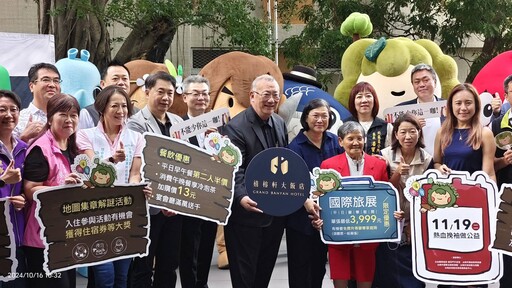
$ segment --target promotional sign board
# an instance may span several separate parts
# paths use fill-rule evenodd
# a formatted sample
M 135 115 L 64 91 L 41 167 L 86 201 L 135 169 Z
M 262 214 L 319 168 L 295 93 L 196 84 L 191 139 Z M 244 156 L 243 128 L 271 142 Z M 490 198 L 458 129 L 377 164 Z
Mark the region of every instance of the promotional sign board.
M 309 169 L 304 161 L 298 154 L 287 148 L 278 147 L 266 149 L 257 154 L 251 161 L 245 171 L 245 183 L 247 192 L 251 199 L 258 203 L 257 208 L 261 209 L 266 214 L 274 216 L 285 216 L 293 213 L 303 206 L 305 201 L 309 196 L 311 186 Z
M 413 271 L 416 277 L 422 281 L 450 285 L 477 285 L 495 282 L 502 276 L 502 259 L 500 253 L 489 249 L 494 239 L 496 226 L 494 220 L 490 220 L 495 214 L 497 188 L 495 184 L 484 171 L 478 171 L 471 175 L 467 172 L 455 171 L 448 175 L 443 175 L 437 170 L 428 170 L 422 175 L 412 176 L 408 179 L 404 193 L 405 197 L 411 202 L 411 240 L 413 251 Z
M 148 207 L 143 190 L 147 183 L 127 186 L 99 187 L 85 189 L 81 186 L 59 186 L 37 191 L 34 195 L 36 210 L 36 217 L 41 227 L 41 236 L 45 245 L 45 260 L 43 267 L 48 274 L 76 267 L 88 266 L 120 259 L 147 255 L 149 244 L 149 226 Z
M 234 174 L 241 162 L 241 155 L 239 149 L 226 138 L 217 133 L 210 133 L 205 141 L 210 145 L 209 149 L 217 151 L 217 154 L 212 154 L 196 146 L 184 141 L 150 133 L 144 133 L 146 144 L 143 153 L 145 164 L 143 168 L 144 177 L 150 180 L 154 196 L 149 201 L 150 206 L 172 210 L 179 213 L 215 222 L 219 224 L 226 224 L 231 213 L 231 205 L 233 196 Z
M 11 220 L 10 213 L 9 214 L 11 203 L 5 198 L 0 200 L 0 268 L 0 281 L 6 282 L 18 278 L 16 271 L 18 264 L 16 257 L 16 243 L 14 238 L 13 227 Z
M 393 212 L 399 210 L 398 197 L 398 192 L 389 182 L 375 181 L 372 176 L 341 177 L 339 173 L 332 169 L 321 169 L 315 168 L 313 172 L 317 189 L 314 194 L 319 196 L 320 211 L 323 222 L 321 237 L 323 242 L 330 244 L 348 244 L 399 241 L 401 235 L 398 222 L 393 216 Z
M 496 217 L 497 221 L 496 225 L 496 235 L 493 244 L 492 248 L 502 253 L 512 256 L 512 184 L 503 184 L 500 193 L 500 197 L 501 201 L 499 204 Z

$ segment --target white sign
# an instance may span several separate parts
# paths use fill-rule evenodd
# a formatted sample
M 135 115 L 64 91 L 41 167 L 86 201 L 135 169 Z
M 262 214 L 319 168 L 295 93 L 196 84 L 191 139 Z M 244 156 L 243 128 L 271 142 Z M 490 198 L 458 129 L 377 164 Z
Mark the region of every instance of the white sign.
M 398 106 L 387 108 L 383 110 L 384 118 L 388 123 L 392 123 L 401 115 L 409 112 L 418 117 L 421 117 L 426 119 L 431 118 L 438 118 L 443 116 L 444 108 L 446 106 L 446 102 L 445 100 L 439 101 L 408 105 Z

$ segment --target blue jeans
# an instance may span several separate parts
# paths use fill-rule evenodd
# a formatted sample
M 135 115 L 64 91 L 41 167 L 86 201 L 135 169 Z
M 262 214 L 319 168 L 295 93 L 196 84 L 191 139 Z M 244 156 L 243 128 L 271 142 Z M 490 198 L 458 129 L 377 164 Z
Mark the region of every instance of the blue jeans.
M 128 259 L 123 259 L 98 265 L 92 267 L 94 271 L 94 275 L 96 286 L 96 288 L 127 288 L 127 281 L 128 273 L 132 259 L 130 258 Z

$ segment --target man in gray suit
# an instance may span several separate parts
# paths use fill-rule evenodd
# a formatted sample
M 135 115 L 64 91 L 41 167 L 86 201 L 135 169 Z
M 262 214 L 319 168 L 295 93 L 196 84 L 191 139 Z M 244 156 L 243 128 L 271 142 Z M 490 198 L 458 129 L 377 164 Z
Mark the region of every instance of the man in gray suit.
M 286 126 L 282 118 L 274 113 L 281 96 L 281 90 L 279 85 L 273 77 L 265 74 L 258 77 L 253 81 L 250 93 L 250 106 L 244 111 L 235 116 L 225 127 L 226 134 L 234 145 L 238 147 L 242 153 L 243 163 L 235 175 L 234 199 L 232 205 L 232 214 L 225 229 L 225 238 L 228 255 L 231 280 L 233 287 L 240 288 L 267 287 L 276 261 L 279 248 L 284 229 L 284 217 L 275 217 L 265 214 L 257 207 L 257 203 L 248 196 L 245 185 L 245 171 L 249 163 L 257 154 L 265 149 L 273 147 L 284 147 L 288 143 Z
M 148 256 L 134 259 L 131 276 L 131 287 L 139 287 L 143 288 L 150 287 L 175 287 L 177 279 L 176 270 L 179 266 L 181 239 L 182 217 L 169 211 L 150 208 L 150 219 L 151 223 L 150 232 L 150 236 L 151 242 Z M 172 125 L 183 121 L 180 117 L 167 111 L 172 104 L 174 96 L 176 81 L 172 76 L 164 72 L 159 72 L 149 76 L 145 81 L 145 92 L 148 98 L 147 105 L 141 110 L 130 118 L 127 124 L 127 128 L 141 133 L 148 132 L 156 133 L 170 137 L 170 128 Z M 154 276 L 153 273 L 153 262 L 154 264 Z

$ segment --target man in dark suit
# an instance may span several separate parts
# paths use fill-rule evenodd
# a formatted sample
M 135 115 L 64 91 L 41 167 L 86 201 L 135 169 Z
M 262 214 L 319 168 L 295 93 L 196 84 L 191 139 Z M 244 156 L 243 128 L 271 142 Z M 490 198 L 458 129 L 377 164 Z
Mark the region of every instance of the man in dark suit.
M 411 100 L 400 103 L 396 106 L 415 104 L 438 101 L 440 99 L 433 93 L 437 84 L 437 75 L 433 67 L 427 64 L 418 64 L 411 70 L 411 80 L 415 94 L 418 95 L 416 99 Z M 434 152 L 434 144 L 435 136 L 441 125 L 441 118 L 432 118 L 426 119 L 422 117 L 418 117 L 420 122 L 425 141 L 425 148 L 432 156 Z
M 94 96 L 102 89 L 106 87 L 111 85 L 115 85 L 119 87 L 129 94 L 130 90 L 130 84 L 129 71 L 127 67 L 121 63 L 114 60 L 108 64 L 106 68 L 101 72 L 101 79 L 99 88 L 95 91 Z M 79 124 L 79 129 L 85 129 L 89 128 L 96 127 L 98 123 L 100 117 L 98 111 L 95 110 L 94 103 L 87 106 L 80 111 Z M 139 111 L 138 110 L 133 112 L 135 113 Z
M 149 253 L 147 257 L 135 257 L 132 268 L 131 279 L 131 288 L 164 287 L 175 287 L 177 279 L 176 270 L 179 264 L 181 239 L 182 217 L 172 212 L 154 208 L 150 208 L 150 236 L 151 243 L 149 249 Z M 148 132 L 159 134 L 170 137 L 170 129 L 172 125 L 183 121 L 182 118 L 167 111 L 173 102 L 176 83 L 175 79 L 167 73 L 163 72 L 159 72 L 149 76 L 145 81 L 146 88 L 145 92 L 148 98 L 147 105 L 141 110 L 130 118 L 127 124 L 127 128 L 141 133 Z
M 234 198 L 232 206 L 232 214 L 225 229 L 225 238 L 228 255 L 232 286 L 238 288 L 259 288 L 268 286 L 275 263 L 284 229 L 284 217 L 275 217 L 265 214 L 257 207 L 257 203 L 248 196 L 245 185 L 245 171 L 250 161 L 262 150 L 273 147 L 283 147 L 288 143 L 286 126 L 282 118 L 275 113 L 281 94 L 281 90 L 275 79 L 269 75 L 261 75 L 253 81 L 250 93 L 250 106 L 244 111 L 235 116 L 226 126 L 225 130 L 232 143 L 238 147 L 242 153 L 243 163 L 235 175 L 235 181 Z
M 182 288 L 208 288 L 208 278 L 215 240 L 217 228 L 217 223 L 183 215 L 180 265 L 180 277 Z M 186 104 L 188 109 L 187 114 L 183 116 L 183 120 L 185 120 L 202 115 L 210 104 L 210 85 L 208 79 L 198 75 L 187 77 L 183 83 L 184 92 L 183 99 Z M 189 142 L 204 149 L 204 144 L 205 132 L 189 138 Z

